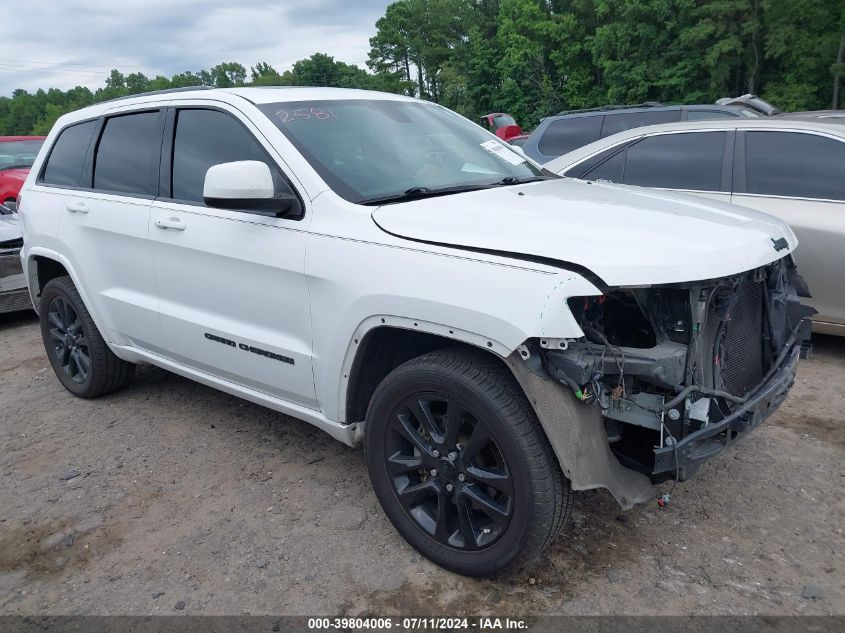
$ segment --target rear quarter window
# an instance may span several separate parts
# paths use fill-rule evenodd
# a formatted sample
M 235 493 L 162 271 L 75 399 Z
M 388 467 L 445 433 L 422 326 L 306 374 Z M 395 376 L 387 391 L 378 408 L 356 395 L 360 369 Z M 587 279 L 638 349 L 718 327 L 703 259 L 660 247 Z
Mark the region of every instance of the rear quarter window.
M 601 130 L 603 116 L 585 116 L 559 119 L 550 123 L 543 134 L 538 144 L 539 151 L 546 157 L 557 157 L 597 140 Z
M 68 126 L 61 131 L 50 152 L 42 174 L 41 183 L 60 186 L 77 187 L 81 186 L 81 178 L 86 155 L 91 139 L 97 124 L 95 120 Z

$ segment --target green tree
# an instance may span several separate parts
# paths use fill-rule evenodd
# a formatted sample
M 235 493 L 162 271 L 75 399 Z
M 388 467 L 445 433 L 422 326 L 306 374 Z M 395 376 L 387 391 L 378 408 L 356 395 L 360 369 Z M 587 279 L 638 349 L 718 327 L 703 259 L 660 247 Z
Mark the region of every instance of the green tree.
M 371 48 L 367 65 L 377 75 L 390 73 L 406 82 L 407 94 L 414 96 L 422 87 L 422 81 L 415 87 L 411 68 L 412 64 L 421 64 L 419 52 L 412 49 L 412 35 L 417 29 L 412 13 L 412 4 L 406 0 L 389 4 L 384 16 L 376 22 L 377 33 L 369 41 Z
M 767 81 L 762 92 L 764 98 L 770 99 L 784 109 L 826 108 L 830 106 L 833 90 L 834 71 L 840 43 L 845 34 L 845 8 L 841 4 L 838 12 L 833 10 L 833 3 L 829 0 L 762 0 L 766 23 L 765 55 L 767 62 Z
M 259 62 L 254 66 L 250 68 L 251 80 L 251 85 L 258 86 L 284 85 L 280 74 L 269 64 L 265 62 Z
M 61 114 L 104 100 L 145 91 L 187 86 L 308 85 L 373 89 L 407 94 L 437 101 L 475 120 L 487 112 L 502 111 L 514 115 L 525 130 L 532 127 L 543 117 L 565 109 L 654 100 L 670 103 L 708 103 L 720 97 L 755 92 L 784 109 L 818 109 L 841 103 L 841 84 L 845 69 L 845 3 L 841 0 L 398 0 L 387 6 L 371 40 L 367 69 L 339 61 L 323 51 L 298 61 L 282 74 L 266 62 L 258 62 L 248 70 L 238 62 L 225 62 L 208 69 L 190 70 L 168 77 L 110 71 L 99 89 L 15 91 L 9 97 L 0 97 L 0 134 L 46 133 Z
M 241 64 L 236 62 L 224 62 L 213 67 L 208 73 L 210 80 L 210 85 L 220 88 L 243 86 L 246 81 L 247 72 L 245 67 Z

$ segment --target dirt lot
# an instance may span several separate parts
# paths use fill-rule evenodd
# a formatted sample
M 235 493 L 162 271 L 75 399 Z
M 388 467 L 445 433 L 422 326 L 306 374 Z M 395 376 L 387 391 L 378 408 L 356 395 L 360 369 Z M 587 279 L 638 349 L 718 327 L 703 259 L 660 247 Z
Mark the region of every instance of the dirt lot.
M 392 529 L 371 492 L 361 452 L 339 444 L 308 425 L 156 369 L 145 369 L 127 391 L 96 401 L 79 401 L 64 391 L 48 367 L 33 314 L 0 315 L 0 614 L 174 614 L 177 603 L 184 602 L 184 613 L 223 614 L 581 614 L 845 614 L 845 340 L 818 337 L 815 359 L 803 362 L 791 398 L 775 416 L 732 451 L 705 466 L 696 480 L 678 485 L 667 510 L 650 503 L 622 515 L 605 492 L 580 493 L 573 518 L 543 560 L 512 578 L 497 581 L 464 579 L 423 561 Z

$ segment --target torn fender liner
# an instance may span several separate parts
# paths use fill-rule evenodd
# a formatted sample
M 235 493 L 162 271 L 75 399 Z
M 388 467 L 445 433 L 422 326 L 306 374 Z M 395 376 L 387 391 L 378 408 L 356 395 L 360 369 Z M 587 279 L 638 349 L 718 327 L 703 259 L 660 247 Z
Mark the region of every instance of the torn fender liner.
M 586 490 L 605 487 L 625 511 L 637 504 L 647 502 L 655 497 L 654 489 L 648 477 L 622 466 L 610 450 L 606 433 L 599 408 L 587 406 L 576 402 L 571 391 L 556 381 L 540 377 L 529 369 L 517 351 L 509 356 L 506 360 L 533 407 L 559 461 L 564 474 L 570 481 L 573 490 Z

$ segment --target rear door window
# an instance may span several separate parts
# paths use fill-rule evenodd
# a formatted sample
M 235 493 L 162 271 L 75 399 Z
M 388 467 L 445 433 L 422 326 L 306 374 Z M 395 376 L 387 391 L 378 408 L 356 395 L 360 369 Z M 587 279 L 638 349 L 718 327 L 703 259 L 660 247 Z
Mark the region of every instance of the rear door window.
M 161 135 L 159 123 L 160 111 L 152 111 L 116 116 L 107 119 L 98 144 L 94 167 L 94 189 L 129 194 L 155 195 L 153 164 L 158 158 L 161 146 Z
M 547 127 L 538 144 L 538 149 L 544 156 L 551 157 L 560 156 L 597 140 L 600 134 L 603 116 L 582 116 L 555 120 Z
M 726 132 L 701 132 L 691 133 L 665 134 L 647 137 L 628 148 L 624 168 L 624 183 L 639 186 L 708 191 L 721 191 L 721 179 L 726 137 Z
M 766 195 L 839 200 L 845 200 L 845 143 L 828 137 L 796 132 L 753 131 L 745 133 L 746 165 L 746 188 L 748 193 Z
M 601 134 L 602 138 L 633 128 L 645 126 L 679 121 L 681 112 L 679 107 L 676 109 L 659 109 L 651 111 L 637 112 L 609 113 L 605 116 Z
M 86 154 L 98 121 L 94 120 L 70 126 L 62 130 L 52 148 L 43 172 L 41 182 L 46 184 L 79 188 Z

